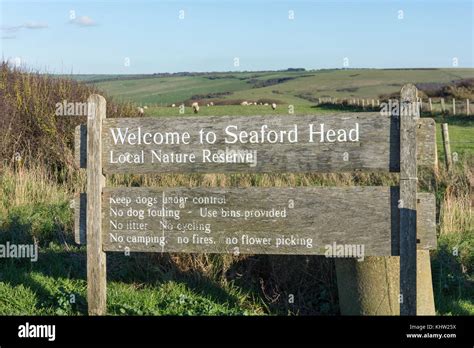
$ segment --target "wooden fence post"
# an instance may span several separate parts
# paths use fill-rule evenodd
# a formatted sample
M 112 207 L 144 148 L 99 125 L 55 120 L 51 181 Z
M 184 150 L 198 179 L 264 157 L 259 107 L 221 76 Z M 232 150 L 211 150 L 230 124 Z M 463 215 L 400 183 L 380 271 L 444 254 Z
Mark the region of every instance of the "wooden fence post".
M 416 315 L 416 308 L 417 249 L 416 216 L 417 171 L 416 152 L 416 126 L 419 115 L 419 110 L 417 106 L 417 90 L 414 85 L 408 84 L 403 87 L 401 91 L 400 134 L 400 203 L 399 201 L 400 212 L 400 315 Z
M 441 105 L 441 109 L 443 114 L 445 111 L 445 109 L 444 98 L 442 98 L 440 99 Z
M 94 93 L 88 100 L 87 141 L 87 279 L 88 311 L 89 315 L 104 315 L 106 311 L 106 255 L 103 251 L 102 246 L 102 190 L 105 184 L 105 178 L 102 172 L 102 121 L 106 116 L 106 100 L 101 96 Z
M 362 262 L 352 259 L 336 259 L 335 262 L 341 315 L 389 315 L 410 314 L 414 312 L 418 315 L 435 315 L 434 299 L 429 251 L 423 250 L 412 251 L 416 246 L 416 240 L 410 244 L 411 259 L 406 260 L 407 253 L 403 252 L 403 262 L 399 256 L 380 257 L 370 256 L 365 258 Z M 415 301 L 409 297 L 408 298 L 415 307 L 416 311 L 409 307 L 410 311 L 407 311 L 407 294 L 405 290 L 403 303 L 399 304 L 400 296 L 400 290 L 406 288 L 402 283 L 402 279 L 406 279 L 408 270 L 410 278 L 416 277 L 416 288 Z M 411 97 L 416 91 L 414 86 L 410 85 L 402 89 L 402 100 L 409 102 Z M 407 186 L 416 193 L 416 180 L 408 180 L 408 186 L 405 182 L 404 195 L 405 197 Z M 410 155 L 413 155 L 413 143 L 410 139 L 410 144 L 403 145 L 402 149 Z M 406 224 L 411 220 L 403 222 L 404 230 L 407 226 L 413 231 L 414 227 Z M 399 267 L 406 267 L 407 263 L 413 267 L 403 270 Z M 403 162 L 414 158 L 403 156 Z M 404 129 L 407 125 L 405 119 L 402 125 Z M 414 135 L 410 132 L 403 137 Z M 400 136 L 402 142 L 406 142 L 404 138 Z M 410 291 L 413 298 L 414 289 Z M 413 172 L 414 168 L 412 166 L 409 170 Z M 404 164 L 404 172 L 407 172 Z M 414 129 L 406 127 L 411 131 Z M 412 122 L 413 118 L 407 121 Z
M 457 114 L 456 113 L 456 105 L 455 98 L 452 99 L 452 103 L 453 115 Z
M 450 147 L 449 133 L 448 128 L 448 124 L 443 122 L 442 127 L 442 136 L 443 144 L 445 155 L 445 159 L 446 167 L 448 172 L 451 172 L 452 168 L 452 157 Z
M 470 105 L 469 99 L 466 99 L 466 115 L 468 116 L 470 115 L 470 111 L 469 108 L 470 110 L 470 106 L 469 103 Z
M 430 113 L 431 115 L 433 111 L 432 102 L 431 98 L 428 99 L 429 103 L 429 107 Z

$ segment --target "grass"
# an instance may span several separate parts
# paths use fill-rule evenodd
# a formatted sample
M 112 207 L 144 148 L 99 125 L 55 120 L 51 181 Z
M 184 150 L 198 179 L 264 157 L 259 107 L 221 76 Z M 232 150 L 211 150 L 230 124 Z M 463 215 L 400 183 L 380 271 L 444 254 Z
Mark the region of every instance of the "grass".
M 347 98 L 351 97 L 368 98 L 376 98 L 382 93 L 387 94 L 398 92 L 404 83 L 427 83 L 436 82 L 441 83 L 464 78 L 474 78 L 474 69 L 418 69 L 394 70 L 372 69 L 349 69 L 343 70 L 258 72 L 248 73 L 233 72 L 225 73 L 209 73 L 203 76 L 169 77 L 151 77 L 136 79 L 116 79 L 114 75 L 108 76 L 110 80 L 96 83 L 97 87 L 120 100 L 125 100 L 147 105 L 163 106 L 184 101 L 197 94 L 204 95 L 215 92 L 232 92 L 222 99 L 229 99 L 254 100 L 263 98 L 279 100 L 281 104 L 308 105 L 309 101 L 301 96 L 316 98 L 323 97 Z M 253 88 L 253 80 L 268 80 L 278 78 L 293 78 L 284 82 L 260 88 Z M 96 77 L 92 75 L 88 78 L 92 82 Z M 82 80 L 87 79 L 83 76 L 79 76 Z M 100 78 L 107 79 L 106 75 Z
M 439 158 L 444 160 L 444 150 L 442 138 L 441 123 L 448 123 L 448 128 L 450 140 L 451 153 L 457 153 L 459 159 L 464 154 L 474 154 L 474 117 L 458 116 L 449 116 L 447 117 L 434 117 L 437 124 L 437 146 Z
M 234 105 L 226 105 L 224 106 L 218 105 L 209 107 L 205 106 L 201 106 L 198 114 L 194 114 L 192 107 L 184 107 L 184 113 L 180 113 L 180 107 L 151 107 L 145 111 L 145 116 L 213 116 L 236 115 L 248 116 L 255 115 L 273 115 L 290 114 L 290 110 L 287 105 L 277 105 L 277 110 L 272 110 L 271 106 L 255 105 L 248 106 Z M 334 113 L 334 111 L 320 107 L 309 105 L 299 104 L 301 105 L 293 105 L 292 112 L 296 115 L 323 114 L 329 114 Z

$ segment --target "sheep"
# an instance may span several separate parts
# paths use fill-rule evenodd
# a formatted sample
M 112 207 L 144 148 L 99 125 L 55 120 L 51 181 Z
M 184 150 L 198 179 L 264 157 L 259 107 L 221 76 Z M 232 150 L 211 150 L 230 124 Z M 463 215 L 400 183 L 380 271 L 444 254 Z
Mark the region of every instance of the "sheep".
M 212 106 L 214 106 L 214 102 L 213 104 L 212 100 L 209 104 Z
M 252 103 L 255 105 L 257 105 L 257 102 Z
M 198 113 L 199 109 L 199 105 L 198 102 L 194 102 L 193 101 L 192 106 L 194 113 Z
M 210 105 L 211 104 L 207 103 L 206 106 L 209 107 Z
M 175 105 L 174 103 L 170 106 L 174 108 L 175 106 L 176 108 L 176 103 Z
M 244 101 L 242 102 L 241 103 L 242 106 L 247 106 L 248 104 L 248 102 L 246 101 Z
M 139 114 L 143 115 L 144 113 L 144 109 L 141 107 L 137 107 L 137 110 Z
M 273 110 L 276 110 L 277 105 L 275 104 L 277 103 L 272 103 L 272 105 L 271 106 Z
M 144 106 L 143 109 L 146 109 L 144 110 L 148 109 L 148 106 Z
M 264 106 L 268 106 L 269 104 L 268 103 L 264 103 Z
M 263 105 L 262 101 L 261 103 L 260 101 L 259 105 Z

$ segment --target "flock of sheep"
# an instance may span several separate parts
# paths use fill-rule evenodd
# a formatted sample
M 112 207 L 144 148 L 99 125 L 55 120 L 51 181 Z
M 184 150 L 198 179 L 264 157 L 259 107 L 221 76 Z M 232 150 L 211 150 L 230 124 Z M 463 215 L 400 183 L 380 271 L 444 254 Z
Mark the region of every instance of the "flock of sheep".
M 259 105 L 268 106 L 269 104 L 270 103 L 265 103 L 259 102 L 261 103 L 244 101 L 239 104 L 243 106 L 255 105 Z M 198 113 L 200 108 L 198 102 L 193 102 L 191 106 L 193 109 L 194 113 Z M 146 106 L 142 106 L 144 107 L 137 107 L 137 110 L 139 114 L 143 115 L 145 111 L 148 107 Z M 272 102 L 271 107 L 274 110 L 276 110 L 277 104 Z M 210 103 L 206 103 L 207 107 L 214 106 L 214 102 L 208 102 Z M 176 107 L 176 104 L 172 103 L 174 104 L 171 104 L 171 107 Z

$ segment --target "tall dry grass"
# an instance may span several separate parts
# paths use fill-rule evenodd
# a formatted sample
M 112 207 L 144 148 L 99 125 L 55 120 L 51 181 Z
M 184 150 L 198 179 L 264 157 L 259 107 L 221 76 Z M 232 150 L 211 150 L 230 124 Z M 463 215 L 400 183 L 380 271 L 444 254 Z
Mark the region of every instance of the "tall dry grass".
M 26 166 L 34 166 L 41 163 L 57 170 L 65 170 L 70 171 L 76 169 L 73 153 L 74 128 L 77 124 L 85 122 L 86 116 L 56 116 L 56 104 L 65 101 L 69 103 L 85 103 L 90 95 L 99 92 L 95 87 L 66 78 L 17 69 L 10 66 L 5 62 L 1 62 L 0 70 L 0 167 L 11 163 L 13 159 L 19 155 Z M 137 112 L 131 103 L 116 104 L 108 97 L 107 111 L 108 117 L 124 116 L 129 117 L 137 116 Z

